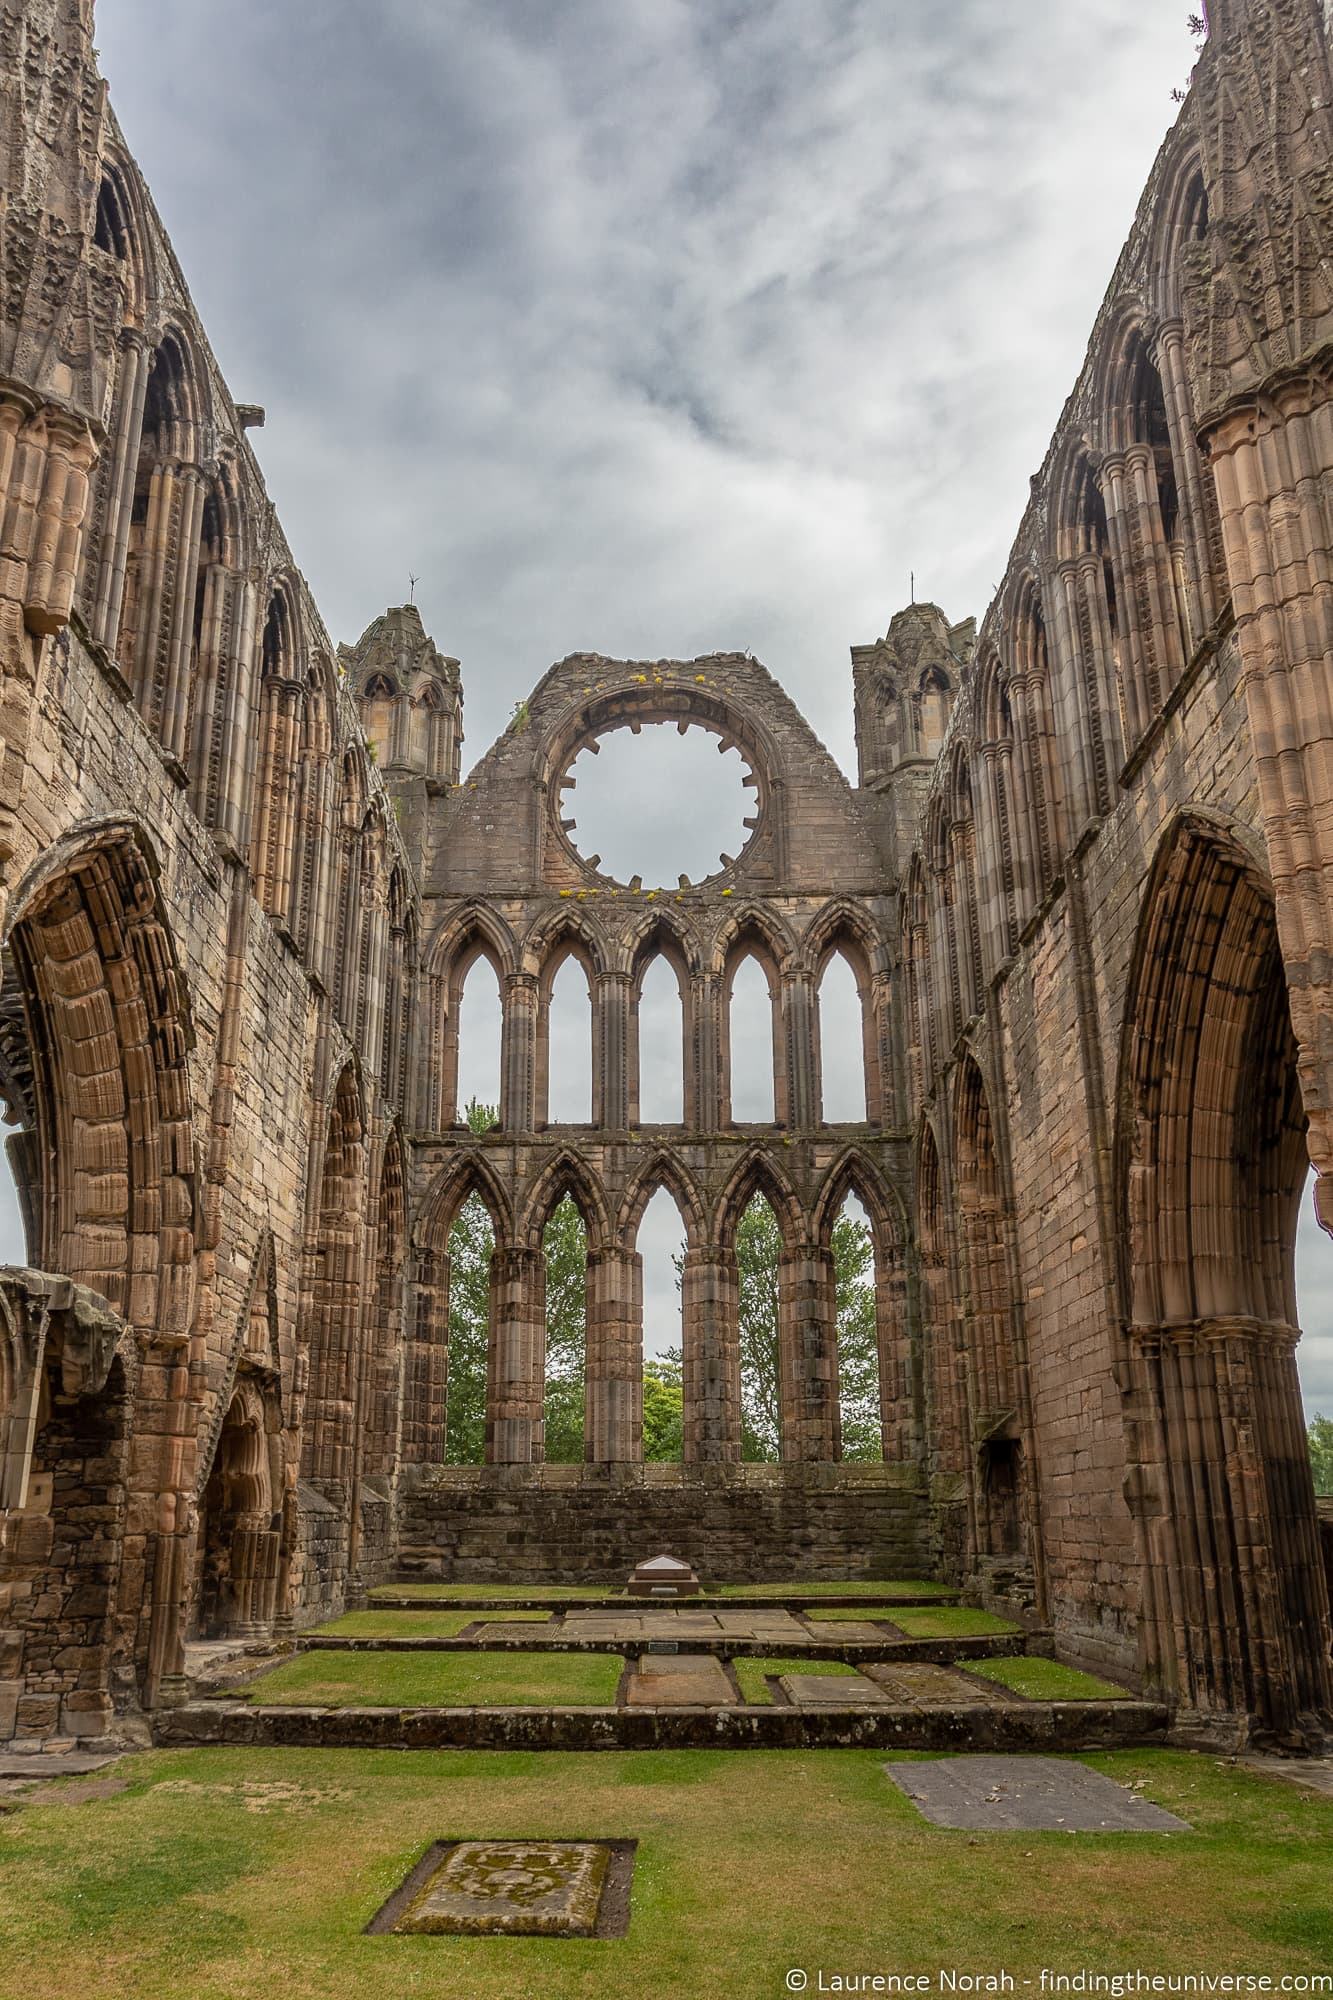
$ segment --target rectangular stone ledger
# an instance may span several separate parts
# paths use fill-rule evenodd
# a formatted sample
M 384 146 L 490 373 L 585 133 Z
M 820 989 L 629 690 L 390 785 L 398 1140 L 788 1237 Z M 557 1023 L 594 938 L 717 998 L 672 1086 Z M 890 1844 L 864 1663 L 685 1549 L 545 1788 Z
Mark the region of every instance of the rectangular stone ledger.
M 453 1847 L 395 1927 L 404 1933 L 457 1935 L 524 1935 L 586 1937 L 594 1935 L 610 1856 L 609 1848 L 596 1842 L 462 1841 Z

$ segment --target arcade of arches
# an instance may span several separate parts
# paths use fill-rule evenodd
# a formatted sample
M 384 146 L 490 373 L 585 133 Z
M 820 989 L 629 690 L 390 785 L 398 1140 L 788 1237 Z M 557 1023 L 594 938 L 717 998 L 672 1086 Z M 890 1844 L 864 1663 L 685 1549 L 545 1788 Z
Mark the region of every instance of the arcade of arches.
M 231 400 L 97 73 L 88 0 L 22 0 L 0 20 L 0 92 L 12 149 L 0 346 L 0 1075 L 27 1236 L 26 1263 L 0 1271 L 0 1739 L 96 1738 L 179 1694 L 188 1637 L 278 1635 L 327 1616 L 391 1573 L 610 1581 L 665 1545 L 718 1578 L 940 1574 L 1051 1627 L 1061 1654 L 1165 1695 L 1182 1729 L 1316 1741 L 1333 1725 L 1327 1589 L 1295 1376 L 1294 1223 L 1311 1162 L 1322 1220 L 1333 1228 L 1333 289 L 1333 72 L 1317 0 L 1219 1 L 1190 94 L 1160 156 L 981 629 L 915 603 L 851 656 L 859 773 L 850 784 L 771 675 L 747 654 L 634 664 L 580 654 L 554 665 L 464 781 L 460 663 L 435 647 L 413 605 L 385 611 L 351 648 L 332 645 L 269 504 L 249 437 L 263 413 Z M 569 781 L 600 741 L 666 725 L 697 733 L 742 781 L 736 848 L 659 888 L 579 850 Z M 663 1190 L 681 1217 L 681 1459 L 644 1467 L 642 1217 Z M 581 1328 L 584 1463 L 547 1464 L 547 1225 L 567 1201 L 586 1239 Z M 843 1453 L 833 1228 L 854 1197 L 871 1233 L 879 1457 Z M 738 1230 L 760 1196 L 776 1227 L 776 1461 L 743 1459 Z M 452 1233 L 464 1209 L 492 1246 L 477 1267 L 480 1464 L 448 1465 Z M 489 1130 L 466 1122 L 469 1004 L 486 987 L 499 1010 Z M 587 1062 L 575 1092 L 555 1018 L 572 1004 Z

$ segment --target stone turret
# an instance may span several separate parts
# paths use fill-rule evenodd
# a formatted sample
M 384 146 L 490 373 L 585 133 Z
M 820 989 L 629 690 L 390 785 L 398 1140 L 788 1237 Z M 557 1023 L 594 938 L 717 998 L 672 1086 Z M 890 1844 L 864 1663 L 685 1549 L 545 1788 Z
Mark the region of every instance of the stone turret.
M 418 608 L 412 604 L 389 608 L 369 625 L 354 648 L 340 647 L 339 656 L 363 726 L 394 804 L 406 846 L 419 872 L 423 864 L 428 802 L 459 781 L 462 740 L 462 687 L 458 659 L 443 655 L 424 629 Z
M 369 626 L 353 649 L 342 648 L 340 653 L 367 738 L 374 744 L 379 764 L 385 773 L 405 773 L 449 786 L 458 782 L 462 739 L 462 691 L 458 659 L 442 655 L 424 629 L 417 606 L 410 604 L 388 609 Z
M 889 814 L 898 869 L 906 861 L 933 766 L 941 748 L 962 672 L 975 649 L 976 623 L 972 618 L 952 627 L 940 608 L 932 603 L 913 604 L 893 616 L 885 637 L 870 645 L 852 648 L 856 742 L 860 787 L 883 796 Z

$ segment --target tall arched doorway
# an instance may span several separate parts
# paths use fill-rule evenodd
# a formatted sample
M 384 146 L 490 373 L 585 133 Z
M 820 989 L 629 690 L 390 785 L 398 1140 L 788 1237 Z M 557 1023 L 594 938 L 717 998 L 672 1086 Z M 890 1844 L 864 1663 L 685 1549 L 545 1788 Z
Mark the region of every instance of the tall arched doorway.
M 1262 865 L 1220 824 L 1200 815 L 1180 822 L 1163 846 L 1145 901 L 1126 1017 L 1119 1112 L 1129 1494 L 1145 1557 L 1144 1662 L 1146 1680 L 1205 1725 L 1243 1721 L 1277 1735 L 1317 1734 L 1331 1707 L 1328 1612 L 1297 1379 L 1294 1249 L 1297 1209 L 1307 1170 L 1305 1128 L 1272 895 Z

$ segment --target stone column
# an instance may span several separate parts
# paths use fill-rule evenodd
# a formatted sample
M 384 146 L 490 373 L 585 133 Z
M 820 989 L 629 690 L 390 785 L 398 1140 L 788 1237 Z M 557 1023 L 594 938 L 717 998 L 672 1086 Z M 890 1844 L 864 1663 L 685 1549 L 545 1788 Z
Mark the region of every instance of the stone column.
M 1203 474 L 1194 435 L 1194 421 L 1185 354 L 1183 323 L 1177 319 L 1164 323 L 1157 336 L 1156 355 L 1162 386 L 1179 500 L 1189 599 L 1189 639 L 1191 648 L 1198 645 L 1217 617 L 1218 607 L 1214 585 L 1209 514 Z
M 146 336 L 137 329 L 124 328 L 120 337 L 122 349 L 106 487 L 106 502 L 90 612 L 91 637 L 111 651 L 115 649 L 124 585 L 134 493 L 150 364 Z
M 537 976 L 519 971 L 505 977 L 501 1048 L 501 1124 L 506 1132 L 531 1133 L 535 1125 L 537 1019 L 539 997 Z
M 723 984 L 714 974 L 704 973 L 693 976 L 688 1004 L 690 1055 L 685 1074 L 685 1123 L 693 1129 L 716 1133 L 721 1128 L 730 1094 L 729 1079 L 723 1076 L 723 1050 L 725 1039 L 722 1032 Z
M 439 1464 L 444 1458 L 448 1375 L 449 1259 L 446 1253 L 426 1245 L 417 1252 L 411 1330 L 405 1356 L 401 1434 L 401 1455 L 403 1464 Z
M 915 1463 L 920 1445 L 914 1360 L 911 1335 L 907 1275 L 901 1254 L 877 1256 L 875 1271 L 876 1320 L 882 1454 L 886 1463 Z
M 1125 1405 L 1131 1465 L 1126 1490 L 1146 1545 L 1147 1679 L 1198 1723 L 1248 1716 L 1262 1728 L 1317 1737 L 1333 1709 L 1333 1688 L 1327 1651 L 1327 1594 L 1308 1479 L 1275 1476 L 1275 1468 L 1302 1466 L 1305 1452 L 1294 1357 L 1296 1329 L 1240 1317 L 1132 1329 Z
M 527 1464 L 541 1462 L 544 1456 L 545 1261 L 541 1250 L 520 1249 L 495 1252 L 494 1324 L 488 1363 L 486 1431 L 486 1463 L 491 1464 Z
M 686 1463 L 739 1463 L 741 1458 L 741 1405 L 738 1331 L 739 1281 L 735 1253 L 715 1245 L 686 1250 L 682 1275 L 684 1428 L 683 1456 Z
M 642 1461 L 643 1368 L 642 1339 L 643 1260 L 637 1252 L 617 1248 L 589 1253 L 587 1264 L 587 1336 L 585 1458 L 599 1465 Z
M 817 1040 L 818 1006 L 810 978 L 804 974 L 795 974 L 781 983 L 781 1004 L 786 1071 L 789 1080 L 788 1099 L 789 1124 L 795 1130 L 808 1130 L 819 1123 L 822 1112 L 820 1070 Z
M 779 1260 L 779 1328 L 783 1459 L 806 1463 L 834 1463 L 841 1457 L 841 1441 L 833 1258 L 830 1250 L 812 1242 L 785 1248 Z
M 592 1124 L 614 1132 L 628 1131 L 630 1122 L 629 1060 L 630 1048 L 630 978 L 626 972 L 614 971 L 597 974 L 593 982 L 595 1018 Z

